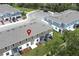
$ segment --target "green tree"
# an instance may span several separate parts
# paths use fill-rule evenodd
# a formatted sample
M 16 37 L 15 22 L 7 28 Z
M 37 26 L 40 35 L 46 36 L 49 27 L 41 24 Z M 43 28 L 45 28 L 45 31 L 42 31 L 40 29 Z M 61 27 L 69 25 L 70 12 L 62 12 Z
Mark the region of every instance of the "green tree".
M 56 55 L 68 55 L 72 56 L 76 55 L 74 56 L 79 55 L 79 30 L 78 29 L 74 31 L 67 31 L 69 32 L 66 31 L 63 36 L 66 44 L 66 47 Z

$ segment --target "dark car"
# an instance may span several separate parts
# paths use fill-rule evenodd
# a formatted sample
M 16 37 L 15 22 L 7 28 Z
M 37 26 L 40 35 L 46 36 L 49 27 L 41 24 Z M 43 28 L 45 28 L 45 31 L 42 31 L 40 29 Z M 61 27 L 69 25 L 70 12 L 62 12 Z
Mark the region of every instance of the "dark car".
M 48 12 L 48 10 L 43 10 L 44 12 Z

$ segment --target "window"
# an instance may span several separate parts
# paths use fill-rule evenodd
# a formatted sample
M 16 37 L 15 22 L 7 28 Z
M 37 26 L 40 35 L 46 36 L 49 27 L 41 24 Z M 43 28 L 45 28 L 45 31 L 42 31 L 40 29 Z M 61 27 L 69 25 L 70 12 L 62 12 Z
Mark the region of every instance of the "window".
M 40 41 L 44 40 L 44 38 L 46 37 L 42 36 L 40 37 Z
M 26 40 L 27 42 L 27 39 Z
M 43 10 L 44 12 L 48 12 L 48 10 Z
M 13 46 L 14 48 L 14 43 Z
M 37 41 L 38 43 L 38 38 Z
M 22 47 L 19 47 L 19 49 L 22 49 Z
M 4 20 L 7 21 L 8 21 L 8 17 L 7 19 Z
M 12 19 L 13 22 L 16 22 L 16 18 L 14 16 Z
M 29 44 L 26 45 L 29 46 Z
M 6 55 L 9 55 L 9 52 L 7 52 Z
M 54 28 L 57 29 L 57 27 Z
M 16 18 L 21 18 L 21 16 L 17 16 Z
M 19 43 L 21 44 L 21 40 Z
M 5 47 L 5 50 L 7 50 L 7 47 Z

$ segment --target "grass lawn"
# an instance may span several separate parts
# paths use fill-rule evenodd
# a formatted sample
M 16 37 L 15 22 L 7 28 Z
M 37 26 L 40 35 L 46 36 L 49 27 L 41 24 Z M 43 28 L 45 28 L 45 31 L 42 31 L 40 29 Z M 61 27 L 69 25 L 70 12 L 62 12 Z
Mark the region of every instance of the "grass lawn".
M 59 46 L 59 45 L 63 43 L 62 36 L 60 33 L 54 32 L 54 34 L 53 39 L 48 41 L 49 42 L 44 42 L 46 43 L 42 44 L 36 48 L 32 50 L 31 51 L 21 55 L 25 56 L 41 56 L 46 54 L 50 51 L 52 50 L 54 53 L 56 50 Z
M 21 11 L 25 11 L 23 12 L 27 13 L 31 11 L 36 10 L 34 9 L 28 8 L 20 7 L 16 7 L 15 8 L 20 10 Z

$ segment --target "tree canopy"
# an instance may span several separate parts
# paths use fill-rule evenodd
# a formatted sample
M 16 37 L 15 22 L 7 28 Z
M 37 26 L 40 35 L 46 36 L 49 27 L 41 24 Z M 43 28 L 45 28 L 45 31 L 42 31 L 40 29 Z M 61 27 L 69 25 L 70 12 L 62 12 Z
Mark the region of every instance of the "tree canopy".
M 58 55 L 68 55 L 73 56 L 71 55 L 75 56 L 74 55 L 76 56 L 77 55 L 78 57 L 79 53 L 79 29 L 78 29 L 74 31 L 65 31 L 63 36 L 65 41 L 66 46 L 63 50 L 62 48 L 62 51 L 59 52 Z
M 15 7 L 21 7 L 34 9 L 42 9 L 46 8 L 48 10 L 55 12 L 59 12 L 69 9 L 74 9 L 79 10 L 79 4 L 77 3 L 11 3 L 9 4 Z

